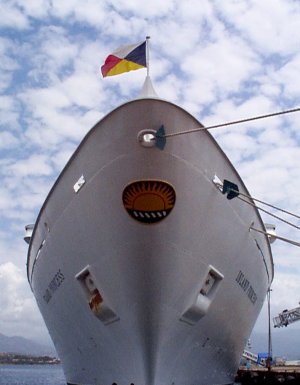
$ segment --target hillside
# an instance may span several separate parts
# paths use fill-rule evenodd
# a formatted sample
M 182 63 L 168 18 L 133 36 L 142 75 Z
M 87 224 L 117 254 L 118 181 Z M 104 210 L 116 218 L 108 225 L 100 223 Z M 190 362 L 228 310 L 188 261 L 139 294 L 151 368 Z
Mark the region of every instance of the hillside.
M 40 356 L 44 355 L 57 356 L 55 350 L 50 346 L 45 346 L 23 337 L 15 336 L 10 337 L 0 333 L 0 352 L 11 353 L 23 354 L 28 355 Z

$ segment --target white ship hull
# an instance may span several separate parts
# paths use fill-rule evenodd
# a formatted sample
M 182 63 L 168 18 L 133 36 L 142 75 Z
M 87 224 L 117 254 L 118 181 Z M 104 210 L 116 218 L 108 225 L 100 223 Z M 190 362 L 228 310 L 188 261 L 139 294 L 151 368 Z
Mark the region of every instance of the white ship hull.
M 28 253 L 28 277 L 39 307 L 62 362 L 68 384 L 169 385 L 225 384 L 233 382 L 242 352 L 262 306 L 273 275 L 273 266 L 269 243 L 265 235 L 248 230 L 251 224 L 264 231 L 264 227 L 256 209 L 237 198 L 228 200 L 213 183 L 214 176 L 235 182 L 243 193 L 247 192 L 238 174 L 208 132 L 204 131 L 167 139 L 165 149 L 144 146 L 136 139 L 141 130 L 156 130 L 163 124 L 168 133 L 199 127 L 199 122 L 175 105 L 157 99 L 140 99 L 121 106 L 98 123 L 85 138 L 57 180 L 42 208 L 35 226 Z

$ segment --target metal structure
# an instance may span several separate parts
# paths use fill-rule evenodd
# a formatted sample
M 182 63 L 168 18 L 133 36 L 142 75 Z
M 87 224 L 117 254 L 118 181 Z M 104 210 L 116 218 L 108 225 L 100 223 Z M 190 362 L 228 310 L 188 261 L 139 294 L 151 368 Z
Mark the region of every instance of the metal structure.
M 237 199 L 227 200 L 213 182 L 215 175 L 237 183 L 240 193 L 250 195 L 239 175 L 212 136 L 205 130 L 183 138 L 164 141 L 163 131 L 179 132 L 183 127 L 196 128 L 202 124 L 178 106 L 157 98 L 145 96 L 118 107 L 102 119 L 85 137 L 58 178 L 41 208 L 30 239 L 27 265 L 29 282 L 61 360 L 67 383 L 86 385 L 132 384 L 147 385 L 205 385 L 233 383 L 244 347 L 258 316 L 273 278 L 273 261 L 268 237 L 263 233 L 248 231 L 252 222 L 257 230 L 265 231 L 258 209 Z
M 300 307 L 297 307 L 297 308 L 289 310 L 285 310 L 276 317 L 273 318 L 274 327 L 281 327 L 285 326 L 285 327 L 292 323 L 296 322 L 296 321 L 300 320 Z
M 244 350 L 242 356 L 244 358 L 245 358 L 250 361 L 256 364 L 258 361 L 258 355 L 247 350 Z

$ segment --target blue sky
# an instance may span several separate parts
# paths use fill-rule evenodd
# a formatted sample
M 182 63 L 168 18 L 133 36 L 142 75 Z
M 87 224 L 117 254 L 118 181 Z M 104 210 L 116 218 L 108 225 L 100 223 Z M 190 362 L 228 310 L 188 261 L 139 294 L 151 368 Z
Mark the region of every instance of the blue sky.
M 102 80 L 99 70 L 107 55 L 120 46 L 140 42 L 150 35 L 150 72 L 155 89 L 159 96 L 181 105 L 198 118 L 205 126 L 300 106 L 300 30 L 300 2 L 290 0 L 230 0 L 226 1 L 202 0 L 155 0 L 142 2 L 135 0 L 2 0 L 0 6 L 0 167 L 1 182 L 0 187 L 0 332 L 9 335 L 21 335 L 42 340 L 47 340 L 47 332 L 26 280 L 26 245 L 23 240 L 24 226 L 35 221 L 41 204 L 65 163 L 89 129 L 105 114 L 118 105 L 138 95 L 146 74 L 145 69 Z M 253 196 L 293 212 L 300 213 L 300 144 L 300 112 L 290 115 L 211 131 L 239 172 Z M 286 308 L 297 307 L 300 299 L 300 249 L 278 241 L 272 246 L 275 266 L 275 277 L 272 287 L 272 315 Z M 264 221 L 277 224 L 277 234 L 300 241 L 299 231 L 263 215 Z M 266 309 L 264 309 L 255 327 L 257 331 L 266 330 Z M 291 328 L 300 328 L 296 323 Z

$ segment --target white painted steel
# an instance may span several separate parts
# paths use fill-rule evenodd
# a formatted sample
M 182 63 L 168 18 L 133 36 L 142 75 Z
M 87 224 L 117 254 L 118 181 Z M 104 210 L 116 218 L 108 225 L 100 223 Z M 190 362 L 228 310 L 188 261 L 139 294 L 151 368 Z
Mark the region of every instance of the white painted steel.
M 254 208 L 237 199 L 227 200 L 212 181 L 215 176 L 235 182 L 243 193 L 248 193 L 235 170 L 209 133 L 204 131 L 169 139 L 163 152 L 155 147 L 144 148 L 136 139 L 141 130 L 156 130 L 163 124 L 168 133 L 199 127 L 199 123 L 185 111 L 170 103 L 155 99 L 140 99 L 123 105 L 108 115 L 93 128 L 83 141 L 63 171 L 42 207 L 32 237 L 28 255 L 28 277 L 39 307 L 62 362 L 67 381 L 72 384 L 165 385 L 225 384 L 232 382 L 246 343 L 263 303 L 273 276 L 273 266 L 269 243 L 266 235 L 248 231 L 251 224 L 264 231 L 264 226 L 258 213 Z M 147 179 L 167 181 L 176 191 L 176 203 L 170 214 L 159 223 L 149 225 L 140 223 L 129 216 L 122 204 L 122 192 L 130 182 Z M 201 318 L 192 325 L 180 320 L 185 312 L 195 305 L 210 265 L 217 273 L 218 286 Z M 95 282 L 88 286 L 92 295 L 94 283 L 103 301 L 119 320 L 105 325 L 89 307 L 89 292 L 77 276 L 87 268 Z M 83 174 L 86 182 L 76 194 L 73 189 L 74 183 Z

